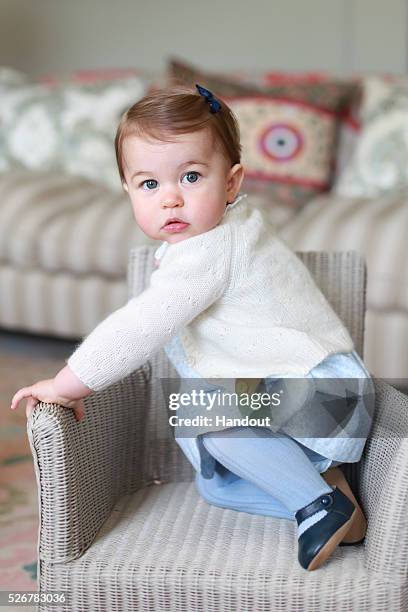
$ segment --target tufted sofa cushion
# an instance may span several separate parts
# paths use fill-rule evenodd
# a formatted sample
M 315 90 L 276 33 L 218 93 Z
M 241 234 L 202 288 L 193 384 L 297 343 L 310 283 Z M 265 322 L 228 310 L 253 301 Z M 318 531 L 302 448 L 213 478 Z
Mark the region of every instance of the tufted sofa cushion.
M 14 170 L 0 175 L 0 261 L 22 268 L 38 268 L 52 272 L 69 272 L 77 275 L 98 274 L 110 279 L 125 278 L 129 249 L 142 244 L 157 244 L 140 230 L 136 224 L 128 197 L 125 193 L 117 195 L 104 186 L 80 177 L 76 177 L 57 172 L 43 172 L 23 170 Z
M 408 191 L 393 192 L 374 198 L 342 197 L 331 193 L 318 196 L 282 229 L 280 234 L 294 250 L 322 250 L 333 251 L 354 249 L 366 258 L 368 275 L 367 290 L 367 309 L 393 309 L 403 311 L 408 315 L 408 269 L 406 265 L 407 254 L 406 243 L 406 229 L 408 225 Z
M 391 192 L 374 198 L 345 197 L 333 194 L 321 194 L 313 200 L 282 228 L 280 234 L 294 250 L 308 251 L 313 250 L 338 251 L 352 249 L 364 255 L 367 265 L 367 311 L 364 356 L 369 369 L 377 376 L 406 379 L 408 370 L 408 276 L 406 238 L 406 229 L 408 225 L 408 190 Z

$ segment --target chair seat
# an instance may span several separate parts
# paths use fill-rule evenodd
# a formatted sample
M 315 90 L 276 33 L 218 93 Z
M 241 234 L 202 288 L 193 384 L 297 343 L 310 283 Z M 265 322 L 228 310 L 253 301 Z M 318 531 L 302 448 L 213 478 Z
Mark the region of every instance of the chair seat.
M 364 563 L 365 554 L 363 545 L 337 548 L 325 565 L 313 572 L 307 572 L 298 564 L 296 522 L 224 509 L 209 504 L 197 493 L 195 481 L 152 485 L 120 498 L 90 547 L 80 558 L 65 564 L 56 564 L 53 569 L 59 576 L 57 582 L 64 584 L 68 579 L 73 599 L 77 592 L 81 602 L 86 588 L 92 610 L 103 610 L 101 602 L 113 601 L 118 606 L 110 609 L 175 610 L 190 609 L 223 610 L 228 609 L 287 610 L 290 602 L 297 601 L 299 606 L 290 608 L 294 610 L 349 609 L 367 610 L 374 605 L 383 585 L 366 570 Z

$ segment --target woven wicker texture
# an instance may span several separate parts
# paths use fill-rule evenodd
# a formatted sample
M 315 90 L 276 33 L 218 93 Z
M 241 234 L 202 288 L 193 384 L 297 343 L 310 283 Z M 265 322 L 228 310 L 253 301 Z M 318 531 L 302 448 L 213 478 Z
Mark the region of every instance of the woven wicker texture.
M 209 611 L 359 611 L 371 610 L 393 612 L 408 609 L 408 525 L 406 510 L 408 499 L 408 398 L 383 381 L 376 379 L 376 410 L 372 433 L 359 464 L 345 465 L 345 470 L 368 516 L 368 530 L 364 544 L 337 548 L 328 561 L 315 572 L 306 572 L 297 561 L 296 522 L 218 508 L 207 504 L 195 489 L 193 469 L 174 440 L 158 378 L 177 375 L 163 351 L 159 351 L 152 360 L 117 384 L 86 398 L 86 419 L 78 424 L 71 412 L 51 404 L 40 403 L 26 425 L 35 464 L 39 498 L 38 581 L 41 591 L 67 590 L 70 603 L 58 608 L 67 612 L 140 610 Z M 363 344 L 366 274 L 365 262 L 355 251 L 298 253 L 349 330 L 361 357 Z M 131 251 L 128 272 L 129 297 L 146 288 L 153 266 L 154 247 L 139 247 Z

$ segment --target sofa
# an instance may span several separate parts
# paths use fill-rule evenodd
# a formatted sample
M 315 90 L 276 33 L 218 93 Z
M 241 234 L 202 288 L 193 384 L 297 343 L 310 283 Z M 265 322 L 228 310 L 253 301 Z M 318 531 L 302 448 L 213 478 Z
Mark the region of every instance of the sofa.
M 366 366 L 376 376 L 400 381 L 408 377 L 408 284 L 405 270 L 408 185 L 400 155 L 395 159 L 367 133 L 373 121 L 381 121 L 397 94 L 376 85 L 377 116 L 373 115 L 373 101 L 364 115 L 361 81 L 351 80 L 347 90 L 340 87 L 342 100 L 349 96 L 349 111 L 335 107 L 331 97 L 334 85 L 326 86 L 315 74 L 294 78 L 289 86 L 281 73 L 271 73 L 260 75 L 209 75 L 173 60 L 167 75 L 116 74 L 89 82 L 87 73 L 86 96 L 80 91 L 84 86 L 80 76 L 56 85 L 50 79 L 35 83 L 11 68 L 0 70 L 0 172 L 0 327 L 5 330 L 53 336 L 78 341 L 111 312 L 126 303 L 128 293 L 127 264 L 129 252 L 137 246 L 158 244 L 143 234 L 134 221 L 128 196 L 118 185 L 112 150 L 116 116 L 144 93 L 173 80 L 194 79 L 224 96 L 243 123 L 242 133 L 245 150 L 252 151 L 251 117 L 253 102 L 250 93 L 258 87 L 268 114 L 289 110 L 293 118 L 295 109 L 301 108 L 303 114 L 296 119 L 310 137 L 311 129 L 321 118 L 322 141 L 335 150 L 335 158 L 322 157 L 322 146 L 306 152 L 310 160 L 314 154 L 321 165 L 317 168 L 300 164 L 292 167 L 292 177 L 260 168 L 255 153 L 248 155 L 248 177 L 240 191 L 247 193 L 253 206 L 261 208 L 281 237 L 296 251 L 334 251 L 355 250 L 364 256 L 367 266 L 367 309 L 364 352 Z M 32 127 L 42 124 L 39 109 L 44 103 L 48 109 L 43 115 L 58 116 L 58 126 L 53 128 L 60 139 L 52 150 L 44 145 L 51 126 L 43 125 L 32 138 Z M 110 89 L 106 99 L 116 103 L 111 113 L 94 109 L 108 80 Z M 313 106 L 299 97 L 310 93 L 326 96 L 330 109 Z M 32 96 L 38 106 L 23 126 L 18 121 Z M 379 150 L 386 151 L 380 160 L 370 158 L 370 172 L 357 172 L 370 155 L 378 155 Z M 334 135 L 332 120 L 335 115 L 341 120 Z M 268 155 L 280 173 L 273 149 Z M 304 173 L 314 174 L 316 180 L 305 180 Z M 87 115 L 88 106 L 92 107 L 92 123 Z M 34 146 L 40 139 L 43 144 L 40 152 Z M 377 169 L 387 167 L 385 179 Z M 25 158 L 31 138 L 31 157 Z M 385 127 L 377 129 L 384 140 Z M 398 113 L 406 102 L 399 100 Z M 359 150 L 360 140 L 364 145 L 362 154 Z M 284 146 L 292 142 L 289 134 Z M 122 89 L 116 83 L 122 78 Z

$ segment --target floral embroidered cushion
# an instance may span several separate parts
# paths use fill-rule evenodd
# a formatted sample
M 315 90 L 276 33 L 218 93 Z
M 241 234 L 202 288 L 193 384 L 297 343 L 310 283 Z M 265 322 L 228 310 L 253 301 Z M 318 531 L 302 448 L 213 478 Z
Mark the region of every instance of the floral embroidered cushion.
M 363 91 L 362 95 L 361 116 L 362 125 L 361 132 L 351 159 L 335 182 L 333 189 L 337 195 L 349 197 L 371 197 L 383 194 L 392 190 L 400 190 L 408 187 L 408 78 L 397 76 L 378 76 L 365 76 L 362 85 Z
M 105 79 L 45 79 L 36 82 L 16 81 L 1 83 L 0 112 L 0 172 L 12 168 L 27 168 L 33 170 L 61 170 L 69 174 L 81 176 L 103 184 L 118 192 L 122 190 L 115 157 L 114 139 L 118 123 L 123 112 L 138 100 L 148 91 L 152 80 L 149 75 L 138 74 Z

